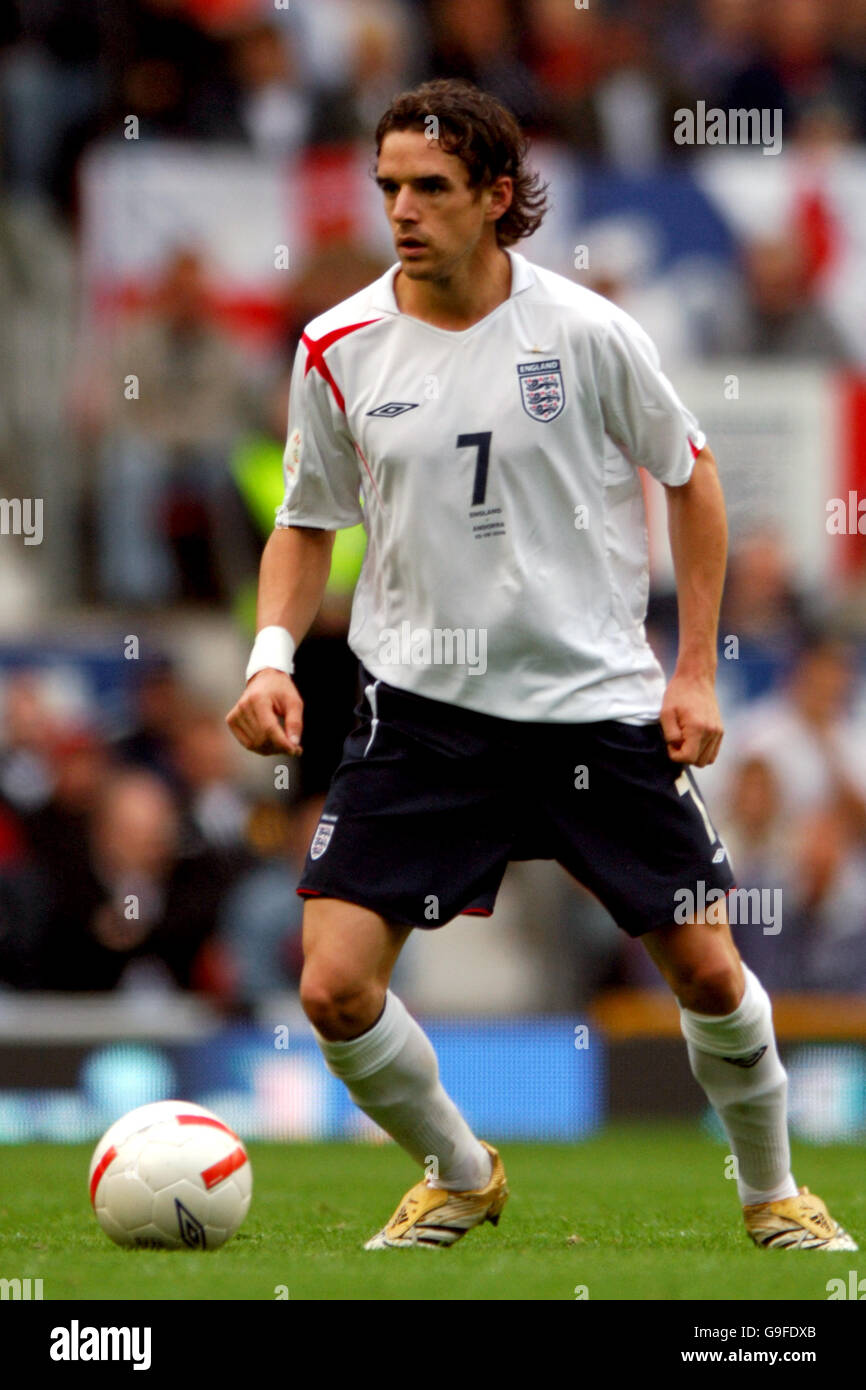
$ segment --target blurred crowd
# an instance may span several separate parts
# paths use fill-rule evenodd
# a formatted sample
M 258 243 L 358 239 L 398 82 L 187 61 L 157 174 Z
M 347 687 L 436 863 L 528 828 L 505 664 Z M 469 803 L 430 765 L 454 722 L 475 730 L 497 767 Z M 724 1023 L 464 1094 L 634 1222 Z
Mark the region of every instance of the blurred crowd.
M 0 405 L 0 473 L 6 493 L 46 482 L 79 542 L 74 570 L 56 560 L 53 593 L 112 612 L 224 611 L 227 622 L 249 632 L 259 552 L 279 499 L 290 365 L 304 323 L 381 274 L 387 263 L 350 235 L 313 245 L 292 273 L 264 345 L 252 351 L 221 308 L 205 250 L 190 239 L 168 252 L 143 293 L 124 301 L 86 337 L 76 331 L 81 162 L 134 112 L 140 141 L 239 150 L 272 162 L 369 140 L 384 106 L 399 89 L 434 75 L 466 76 L 503 98 L 533 135 L 588 167 L 627 177 L 680 166 L 692 154 L 673 140 L 675 110 L 690 105 L 781 109 L 786 139 L 815 161 L 866 142 L 866 0 L 593 0 L 584 10 L 571 0 L 211 0 L 13 0 L 0 13 L 0 314 L 17 336 L 0 345 L 0 382 L 41 383 L 37 421 L 24 433 L 14 389 Z M 335 568 L 323 611 L 299 655 L 297 678 L 308 707 L 304 762 L 291 794 L 250 792 L 220 709 L 202 702 L 169 660 L 142 672 L 125 730 L 107 729 L 98 708 L 64 719 L 46 700 L 36 670 L 0 671 L 0 988 L 84 990 L 145 987 L 204 991 L 234 1010 L 298 981 L 300 905 L 293 889 L 356 701 L 356 668 L 345 644 L 349 600 L 362 553 L 350 541 Z M 741 887 L 781 888 L 784 918 L 779 935 L 749 923 L 735 929 L 742 951 L 772 989 L 837 990 L 866 988 L 866 690 L 862 594 L 842 605 L 801 587 L 796 558 L 778 535 L 759 530 L 735 538 L 721 631 L 738 637 L 737 655 L 720 646 L 720 688 L 729 729 L 720 766 L 705 775 L 711 810 L 726 838 Z M 683 321 L 687 296 L 646 276 L 646 243 L 618 224 L 600 238 L 584 281 L 632 311 L 657 339 L 665 363 L 699 350 L 848 369 L 858 356 L 816 292 L 832 241 L 822 205 L 806 195 L 796 223 L 739 238 L 731 278 L 704 311 L 699 334 Z M 516 1010 L 580 1006 L 606 985 L 655 982 L 638 948 L 618 935 L 603 910 L 554 866 L 510 868 L 495 917 L 451 937 L 450 980 L 432 995 L 429 957 L 416 970 L 416 997 L 436 1008 L 456 996 L 462 951 L 486 950 L 486 970 L 467 963 L 470 997 Z M 676 636 L 670 594 L 652 608 L 652 638 L 668 665 Z M 136 410 L 114 387 L 134 369 Z
M 169 663 L 154 663 L 137 685 L 133 720 L 122 735 L 109 739 L 95 725 L 71 724 L 46 700 L 37 672 L 22 671 L 6 682 L 0 769 L 0 982 L 22 989 L 103 990 L 117 987 L 201 989 L 231 1008 L 243 1008 L 259 995 L 294 983 L 299 967 L 300 900 L 293 893 L 322 798 L 309 790 L 293 800 L 250 796 L 237 774 L 234 746 L 219 711 L 193 698 Z
M 534 136 L 550 137 L 616 168 L 644 167 L 675 153 L 672 112 L 701 98 L 709 106 L 781 109 L 786 133 L 801 139 L 861 141 L 866 137 L 866 4 L 859 0 L 701 0 L 598 0 L 582 6 L 571 0 L 472 0 L 293 0 L 290 6 L 263 0 L 116 0 L 100 6 L 85 0 L 15 0 L 4 8 L 0 38 L 5 168 L 11 189 L 48 195 L 68 213 L 74 209 L 74 170 L 84 148 L 135 112 L 144 137 L 241 142 L 260 152 L 284 155 L 304 146 L 368 138 L 392 93 L 426 76 L 467 76 L 504 99 Z

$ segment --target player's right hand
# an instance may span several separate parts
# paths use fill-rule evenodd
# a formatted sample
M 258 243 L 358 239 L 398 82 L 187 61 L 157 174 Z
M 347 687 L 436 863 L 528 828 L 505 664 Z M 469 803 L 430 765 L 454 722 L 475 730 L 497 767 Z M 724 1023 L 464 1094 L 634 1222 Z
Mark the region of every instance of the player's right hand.
M 302 725 L 303 703 L 291 676 L 270 667 L 258 672 L 249 680 L 241 697 L 226 717 L 226 723 L 237 740 L 247 749 L 264 756 L 286 753 L 290 756 L 298 756 L 303 751 L 300 744 Z

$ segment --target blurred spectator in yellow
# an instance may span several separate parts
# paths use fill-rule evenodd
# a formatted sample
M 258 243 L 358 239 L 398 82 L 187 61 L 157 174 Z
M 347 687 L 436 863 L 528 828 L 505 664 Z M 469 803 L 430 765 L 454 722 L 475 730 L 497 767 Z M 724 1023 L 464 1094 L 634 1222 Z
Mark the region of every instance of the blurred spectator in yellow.
M 309 633 L 296 656 L 295 680 L 305 703 L 304 752 L 300 760 L 300 793 L 307 798 L 326 789 L 341 757 L 343 741 L 354 723 L 353 711 L 358 695 L 358 662 L 347 644 L 352 598 L 366 545 L 362 524 L 337 533 L 326 595 Z M 263 540 L 273 531 L 275 511 L 284 498 L 282 462 L 285 445 L 290 372 L 288 368 L 268 393 L 259 431 L 240 438 L 232 456 L 232 475 L 245 511 Z M 286 356 L 291 359 L 304 326 L 336 302 L 346 298 L 381 275 L 386 267 L 380 259 L 352 245 L 336 241 L 320 248 L 308 258 L 286 293 L 286 316 L 289 327 Z M 249 625 L 254 615 L 257 561 L 247 585 L 239 587 L 234 608 L 239 619 Z
M 309 795 L 326 789 L 341 757 L 343 741 L 353 725 L 353 712 L 358 692 L 358 662 L 347 644 L 352 598 L 367 542 L 362 524 L 337 532 L 332 554 L 330 575 L 323 601 L 310 630 L 296 657 L 295 679 L 305 703 L 303 751 L 299 764 L 301 794 Z M 262 543 L 273 529 L 275 512 L 285 495 L 282 467 L 288 407 L 288 376 L 274 386 L 262 432 L 242 438 L 232 457 L 232 474 L 249 519 L 257 528 L 256 565 L 236 594 L 234 607 L 237 618 L 253 633 L 255 629 L 255 613 L 257 562 Z M 309 288 L 320 296 L 322 286 Z

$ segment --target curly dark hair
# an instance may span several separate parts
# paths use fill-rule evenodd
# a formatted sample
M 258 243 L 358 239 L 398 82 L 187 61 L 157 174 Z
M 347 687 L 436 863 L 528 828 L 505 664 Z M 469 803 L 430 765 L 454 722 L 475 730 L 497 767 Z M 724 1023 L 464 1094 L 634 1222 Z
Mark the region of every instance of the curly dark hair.
M 512 113 L 495 97 L 468 81 L 448 78 L 432 80 L 397 96 L 382 116 L 375 131 L 376 152 L 378 157 L 385 137 L 391 131 L 430 130 L 429 117 L 437 117 L 439 145 L 448 153 L 459 157 L 467 169 L 470 187 L 489 186 L 502 174 L 513 178 L 513 202 L 496 224 L 497 242 L 502 247 L 509 246 L 535 232 L 541 224 L 548 208 L 547 185 L 542 183 L 538 174 L 527 169 L 525 163 L 529 142 Z

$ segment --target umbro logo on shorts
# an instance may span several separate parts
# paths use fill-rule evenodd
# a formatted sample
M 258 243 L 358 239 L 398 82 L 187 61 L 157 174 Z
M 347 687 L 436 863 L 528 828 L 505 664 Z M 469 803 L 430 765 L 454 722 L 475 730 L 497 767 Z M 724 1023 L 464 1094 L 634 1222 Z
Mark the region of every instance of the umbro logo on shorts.
M 417 407 L 418 403 L 409 403 L 396 401 L 392 401 L 384 404 L 368 412 L 367 416 L 390 418 L 401 414 Z
M 766 1052 L 768 1045 L 763 1045 L 752 1053 L 741 1057 L 723 1057 L 722 1060 L 742 1068 L 750 1068 L 756 1065 Z

